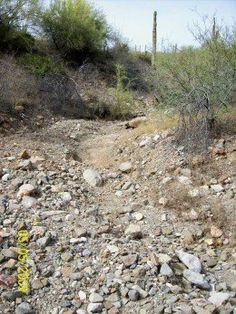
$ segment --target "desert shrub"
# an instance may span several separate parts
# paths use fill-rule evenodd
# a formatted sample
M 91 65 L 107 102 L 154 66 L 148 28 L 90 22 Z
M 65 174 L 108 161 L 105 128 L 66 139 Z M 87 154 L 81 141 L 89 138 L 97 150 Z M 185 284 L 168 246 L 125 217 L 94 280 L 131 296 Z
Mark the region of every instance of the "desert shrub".
M 93 55 L 95 53 L 103 48 L 108 32 L 108 30 L 104 15 L 85 0 L 53 0 L 48 8 L 44 9 L 41 9 L 40 22 L 42 28 L 47 37 L 55 46 L 59 50 L 66 56 L 73 57 L 77 59 Z
M 130 82 L 127 78 L 125 70 L 120 64 L 116 64 L 116 84 L 114 102 L 111 109 L 112 116 L 115 118 L 119 118 L 123 119 L 132 116 L 132 112 L 134 112 L 134 99 L 129 89 L 130 83 Z
M 0 0 L 0 50 L 5 51 L 14 51 L 19 52 L 30 51 L 34 44 L 34 38 L 29 33 L 27 29 L 27 24 L 26 22 L 29 17 L 32 7 L 35 2 L 35 0 L 28 1 L 24 0 Z
M 17 114 L 16 107 L 22 105 L 33 106 L 38 100 L 38 95 L 37 82 L 34 76 L 29 74 L 27 71 L 18 65 L 14 57 L 6 55 L 0 59 L 0 112 L 12 114 Z
M 198 26 L 195 36 L 201 43 L 200 48 L 186 47 L 179 50 L 173 49 L 158 55 L 156 74 L 157 78 L 157 91 L 159 104 L 160 102 L 178 109 L 180 116 L 180 122 L 177 135 L 177 139 L 183 143 L 190 150 L 202 149 L 207 150 L 210 142 L 214 134 L 215 123 L 217 118 L 217 112 L 230 103 L 235 86 L 236 56 L 236 35 L 235 30 L 224 30 L 217 26 L 214 19 L 211 25 L 202 30 Z
M 20 63 L 21 63 L 34 74 L 41 76 L 43 76 L 47 74 L 64 74 L 65 71 L 63 66 L 61 62 L 55 62 L 52 58 L 48 56 L 44 56 L 36 54 L 32 54 L 28 53 L 23 55 L 19 58 Z
M 133 56 L 139 60 L 143 61 L 148 64 L 151 65 L 151 55 L 150 53 L 146 51 L 147 52 L 133 52 Z

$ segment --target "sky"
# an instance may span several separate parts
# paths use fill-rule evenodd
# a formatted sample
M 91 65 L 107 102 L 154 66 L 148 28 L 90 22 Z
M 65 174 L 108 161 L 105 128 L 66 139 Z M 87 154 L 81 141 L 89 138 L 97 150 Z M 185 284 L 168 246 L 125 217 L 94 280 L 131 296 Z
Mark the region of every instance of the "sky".
M 178 47 L 185 45 L 194 45 L 196 44 L 188 28 L 195 22 L 201 23 L 200 16 L 207 15 L 212 16 L 216 14 L 218 20 L 224 24 L 231 25 L 236 21 L 236 0 L 91 0 L 94 4 L 104 12 L 107 18 L 109 24 L 116 28 L 129 42 L 131 47 L 138 46 L 143 52 L 146 45 L 151 48 L 152 34 L 152 16 L 155 9 L 157 12 L 157 25 L 158 49 L 161 49 L 164 40 L 165 46 L 168 42 L 179 45 Z

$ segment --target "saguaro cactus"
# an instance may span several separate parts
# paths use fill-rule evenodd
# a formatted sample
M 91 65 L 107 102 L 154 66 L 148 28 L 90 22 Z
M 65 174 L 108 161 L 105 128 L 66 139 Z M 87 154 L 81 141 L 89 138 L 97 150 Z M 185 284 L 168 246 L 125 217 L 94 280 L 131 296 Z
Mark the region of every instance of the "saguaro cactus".
M 156 61 L 156 57 L 157 43 L 157 13 L 158 12 L 154 11 L 153 18 L 153 34 L 152 51 L 152 65 L 154 66 Z

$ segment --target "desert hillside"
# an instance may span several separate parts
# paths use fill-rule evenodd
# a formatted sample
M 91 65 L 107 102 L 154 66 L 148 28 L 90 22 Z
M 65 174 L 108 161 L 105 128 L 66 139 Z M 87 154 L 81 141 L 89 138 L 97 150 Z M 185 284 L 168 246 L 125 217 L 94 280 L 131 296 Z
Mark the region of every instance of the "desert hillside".
M 235 28 L 218 24 L 216 17 L 204 19 L 204 23 L 197 25 L 194 35 L 201 45 L 179 47 L 175 45 L 159 51 L 157 47 L 159 11 L 150 12 L 153 39 L 152 48 L 141 51 L 134 49 L 115 30 L 111 31 L 104 14 L 86 0 L 53 0 L 50 5 L 46 1 L 0 0 L 0 313 L 9 314 L 159 314 L 163 313 L 196 314 L 236 314 L 236 124 L 235 95 L 236 43 Z

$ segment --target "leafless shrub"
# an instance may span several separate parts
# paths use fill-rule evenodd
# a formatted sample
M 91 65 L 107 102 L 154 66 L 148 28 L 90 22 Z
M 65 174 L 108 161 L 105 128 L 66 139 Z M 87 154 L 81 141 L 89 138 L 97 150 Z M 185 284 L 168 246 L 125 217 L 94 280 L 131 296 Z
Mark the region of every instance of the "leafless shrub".
M 0 59 L 0 112 L 4 113 L 15 114 L 18 112 L 16 107 L 22 106 L 29 107 L 39 101 L 38 100 L 37 83 L 35 77 L 31 75 L 25 70 L 22 67 L 18 66 L 13 56 L 6 55 Z M 23 108 L 26 109 L 31 109 L 29 108 Z

